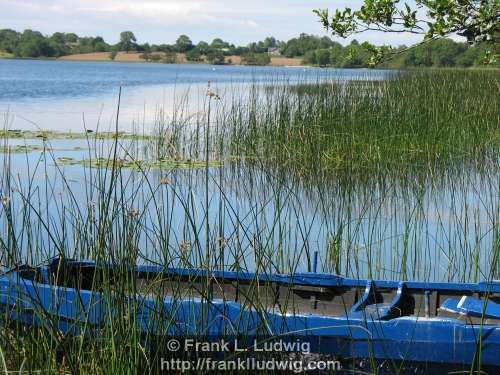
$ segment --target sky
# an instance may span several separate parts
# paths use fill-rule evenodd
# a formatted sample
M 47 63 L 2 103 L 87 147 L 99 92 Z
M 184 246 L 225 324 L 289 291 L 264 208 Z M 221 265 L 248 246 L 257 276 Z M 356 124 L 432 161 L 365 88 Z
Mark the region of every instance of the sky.
M 321 26 L 312 10 L 326 8 L 331 9 L 348 7 L 355 8 L 361 6 L 362 0 L 214 0 L 31 0 L 0 0 L 0 28 L 10 28 L 20 31 L 27 29 L 38 30 L 45 34 L 51 34 L 58 31 L 65 32 L 74 32 L 81 36 L 102 36 L 108 43 L 117 43 L 120 32 L 126 30 L 134 31 L 139 43 L 174 43 L 179 34 L 187 34 L 196 43 L 201 40 L 210 41 L 217 37 L 238 45 L 243 45 L 272 36 L 285 41 L 297 36 L 302 32 L 321 36 L 329 35 Z M 420 40 L 420 36 L 401 34 L 373 33 L 363 33 L 355 38 L 361 41 L 369 41 L 376 44 L 409 45 Z M 344 44 L 350 41 L 337 38 L 332 38 Z

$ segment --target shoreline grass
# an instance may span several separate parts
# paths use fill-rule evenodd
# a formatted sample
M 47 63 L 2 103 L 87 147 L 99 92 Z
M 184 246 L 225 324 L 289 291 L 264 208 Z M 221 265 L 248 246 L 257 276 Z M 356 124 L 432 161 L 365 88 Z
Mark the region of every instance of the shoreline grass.
M 231 145 L 240 153 L 252 155 L 272 155 L 282 163 L 305 166 L 309 170 L 343 171 L 364 173 L 371 170 L 405 168 L 417 165 L 432 168 L 436 165 L 446 164 L 454 159 L 471 160 L 485 156 L 492 152 L 497 155 L 500 147 L 500 110 L 497 98 L 500 82 L 500 73 L 493 71 L 450 71 L 435 72 L 415 71 L 382 81 L 366 81 L 290 88 L 286 87 L 270 94 L 270 99 L 264 98 L 268 108 L 258 113 L 250 108 L 246 114 L 246 127 L 231 129 L 237 136 L 233 136 Z

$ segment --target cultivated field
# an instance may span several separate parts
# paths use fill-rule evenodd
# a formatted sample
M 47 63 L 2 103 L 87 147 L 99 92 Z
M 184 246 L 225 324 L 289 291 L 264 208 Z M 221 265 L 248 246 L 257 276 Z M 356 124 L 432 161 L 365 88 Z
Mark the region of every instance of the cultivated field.
M 77 61 L 111 61 L 110 57 L 110 53 L 106 52 L 96 52 L 98 53 L 77 54 L 60 57 L 60 60 Z M 303 61 L 299 58 L 275 57 L 271 57 L 271 66 L 301 66 Z M 114 61 L 121 62 L 135 62 L 139 63 L 146 61 L 141 57 L 142 53 L 132 52 L 127 53 L 125 52 L 119 52 Z M 237 65 L 242 65 L 242 60 L 240 56 L 226 56 L 226 63 Z M 178 53 L 177 56 L 177 63 L 189 63 L 184 54 Z M 164 57 L 165 53 L 154 53 L 163 57 Z

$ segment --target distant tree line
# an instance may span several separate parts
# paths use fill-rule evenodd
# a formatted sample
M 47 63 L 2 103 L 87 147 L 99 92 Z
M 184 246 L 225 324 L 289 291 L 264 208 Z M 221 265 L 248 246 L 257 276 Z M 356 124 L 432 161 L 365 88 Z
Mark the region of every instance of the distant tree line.
M 120 34 L 120 41 L 114 45 L 106 43 L 102 37 L 81 37 L 73 33 L 56 32 L 50 36 L 46 36 L 39 32 L 31 30 L 20 32 L 4 28 L 0 33 L 0 50 L 21 58 L 36 58 L 41 57 L 54 58 L 67 55 L 100 52 L 108 52 L 113 60 L 119 51 L 141 53 L 141 57 L 147 61 L 171 63 L 177 62 L 177 54 L 182 53 L 191 62 L 208 62 L 214 64 L 224 64 L 232 56 L 240 56 L 242 63 L 249 65 L 266 65 L 270 63 L 272 54 L 303 59 L 304 64 L 350 68 L 369 67 L 372 55 L 368 42 L 361 44 L 355 40 L 345 47 L 326 36 L 322 37 L 304 34 L 285 42 L 272 37 L 244 46 L 237 46 L 218 38 L 210 42 L 201 41 L 195 45 L 187 35 L 180 35 L 174 44 L 140 44 L 132 31 L 125 31 Z M 481 43 L 473 45 L 456 42 L 450 39 L 439 39 L 422 44 L 414 48 L 403 46 L 391 49 L 392 60 L 383 62 L 383 66 L 400 68 L 407 67 L 467 67 L 484 65 L 489 50 Z
M 41 32 L 30 30 L 26 30 L 22 33 L 7 29 L 2 29 L 0 32 L 0 50 L 14 55 L 18 57 L 29 57 L 33 58 L 40 57 L 58 57 L 70 54 L 79 53 L 105 52 L 110 50 L 110 46 L 104 41 L 102 37 L 80 37 L 73 33 L 65 33 L 57 32 L 50 36 L 44 36 Z
M 263 41 L 252 43 L 247 46 L 236 46 L 219 38 L 215 39 L 210 43 L 204 41 L 194 44 L 189 37 L 181 34 L 174 45 L 165 44 L 157 45 L 153 45 L 148 48 L 146 53 L 153 57 L 155 52 L 162 52 L 167 55 L 173 53 L 184 53 L 188 61 L 195 62 L 207 61 L 212 64 L 224 64 L 226 61 L 226 57 L 233 56 L 241 56 L 242 62 L 251 65 L 266 65 L 270 63 L 269 50 L 274 48 L 278 50 L 280 46 L 285 44 L 272 37 L 267 38 Z
M 395 48 L 381 47 L 390 50 L 391 59 L 383 62 L 378 66 L 395 68 L 416 67 L 469 67 L 486 65 L 500 67 L 500 60 L 491 64 L 489 53 L 489 46 L 485 43 L 472 44 L 457 42 L 451 39 L 444 38 L 429 41 L 412 48 L 403 45 Z M 343 46 L 327 37 L 318 37 L 301 33 L 300 37 L 287 41 L 281 52 L 288 57 L 302 57 L 305 64 L 346 68 L 356 68 L 371 67 L 372 57 L 372 46 L 367 43 L 361 44 L 354 39 L 348 46 Z

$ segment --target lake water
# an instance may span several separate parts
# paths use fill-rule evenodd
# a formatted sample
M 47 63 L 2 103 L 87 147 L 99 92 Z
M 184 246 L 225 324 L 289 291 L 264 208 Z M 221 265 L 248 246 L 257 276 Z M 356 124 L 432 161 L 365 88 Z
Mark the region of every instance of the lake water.
M 286 170 L 277 172 L 253 167 L 237 168 L 225 165 L 209 168 L 209 201 L 205 197 L 205 173 L 204 169 L 168 168 L 146 172 L 150 183 L 145 182 L 143 173 L 125 169 L 121 182 L 125 194 L 111 207 L 131 214 L 126 216 L 111 213 L 118 232 L 134 223 L 139 234 L 135 245 L 137 262 L 167 262 L 172 265 L 200 265 L 203 261 L 205 220 L 208 219 L 216 263 L 227 268 L 242 268 L 254 270 L 264 264 L 270 272 L 310 271 L 315 251 L 319 254 L 319 271 L 336 272 L 346 276 L 400 279 L 476 281 L 489 278 L 492 245 L 494 237 L 492 226 L 498 216 L 499 176 L 479 174 L 474 171 L 443 178 L 443 183 L 420 187 L 401 185 L 400 181 L 379 181 L 348 188 L 339 182 L 304 184 Z M 252 86 L 329 80 L 384 79 L 389 71 L 194 65 L 180 65 L 11 60 L 0 60 L 0 109 L 4 116 L 4 128 L 80 132 L 85 129 L 113 129 L 119 86 L 123 87 L 119 129 L 150 129 L 159 107 L 170 114 L 180 97 L 187 97 L 190 111 L 202 111 L 208 81 L 229 103 L 231 96 Z M 94 244 L 81 241 L 81 230 L 89 231 L 89 238 L 95 238 L 90 224 L 100 216 L 98 186 L 106 186 L 106 170 L 61 163 L 57 160 L 78 160 L 95 158 L 109 151 L 110 140 L 90 145 L 85 139 L 11 139 L 4 141 L 4 146 L 32 146 L 32 152 L 3 153 L 1 197 L 10 197 L 8 205 L 12 216 L 0 211 L 0 223 L 3 228 L 13 227 L 21 259 L 35 263 L 54 255 L 62 248 L 76 258 L 89 256 Z M 152 147 L 147 142 L 128 140 L 121 143 L 119 153 Z M 10 243 L 12 234 L 3 230 L 2 243 Z
M 304 82 L 322 80 L 329 78 L 337 80 L 362 79 L 381 79 L 387 75 L 388 71 L 376 70 L 325 69 L 301 67 L 262 67 L 197 65 L 120 63 L 108 62 L 84 62 L 17 60 L 0 60 L 0 112 L 9 114 L 11 128 L 22 129 L 44 129 L 64 131 L 82 131 L 84 127 L 83 118 L 87 127 L 94 128 L 100 119 L 102 127 L 112 126 L 116 108 L 119 88 L 123 87 L 120 117 L 120 127 L 124 130 L 129 130 L 139 122 L 147 128 L 153 120 L 155 109 L 160 106 L 169 114 L 179 98 L 188 95 L 193 111 L 197 111 L 199 103 L 203 98 L 209 80 L 214 89 L 220 92 L 231 91 L 253 84 L 276 84 L 280 82 Z

